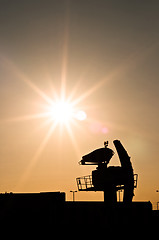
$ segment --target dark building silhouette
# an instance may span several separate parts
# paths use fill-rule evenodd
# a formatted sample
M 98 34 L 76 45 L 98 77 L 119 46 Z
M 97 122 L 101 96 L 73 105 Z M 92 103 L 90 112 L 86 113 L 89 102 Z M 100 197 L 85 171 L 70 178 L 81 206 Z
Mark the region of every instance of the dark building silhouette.
M 82 158 L 81 164 L 96 164 L 98 165 L 97 169 L 92 171 L 92 176 L 87 177 L 85 183 L 82 183 L 83 179 L 79 178 L 77 180 L 79 190 L 95 190 L 104 191 L 104 202 L 89 202 L 85 201 L 79 202 L 75 201 L 73 202 L 65 200 L 65 193 L 61 192 L 26 193 L 10 193 L 0 194 L 0 225 L 1 233 L 6 233 L 16 237 L 20 231 L 22 240 L 25 237 L 33 238 L 33 236 L 36 238 L 44 236 L 46 240 L 48 236 L 52 238 L 59 237 L 60 239 L 64 237 L 72 237 L 73 234 L 77 234 L 76 238 L 79 237 L 85 238 L 87 236 L 94 237 L 94 234 L 98 234 L 98 237 L 102 237 L 111 232 L 111 237 L 125 234 L 125 237 L 129 237 L 136 233 L 150 233 L 156 229 L 158 225 L 159 217 L 158 211 L 152 211 L 152 206 L 151 202 L 133 202 L 132 200 L 134 188 L 134 177 L 132 165 L 128 154 L 119 141 L 114 141 L 114 144 L 117 150 L 121 164 L 121 167 L 107 167 L 107 165 L 113 155 L 113 151 L 107 147 L 107 142 L 105 148 L 98 149 L 87 155 Z M 116 202 L 116 193 L 120 187 L 124 189 L 124 197 L 123 202 Z
M 20 231 L 31 234 L 33 233 L 37 234 L 46 233 L 52 236 L 56 236 L 53 234 L 58 234 L 62 235 L 73 231 L 77 231 L 77 233 L 83 235 L 83 229 L 85 234 L 92 234 L 97 232 L 102 234 L 106 232 L 120 231 L 125 229 L 132 231 L 150 231 L 154 225 L 154 222 L 158 220 L 158 214 L 154 215 L 151 202 L 134 202 L 126 204 L 123 202 L 118 202 L 114 205 L 102 202 L 91 202 L 87 201 L 77 202 L 65 201 L 65 193 L 55 192 L 50 193 L 28 193 L 22 194 L 12 193 L 0 194 L 0 228 L 4 231 L 10 232 Z

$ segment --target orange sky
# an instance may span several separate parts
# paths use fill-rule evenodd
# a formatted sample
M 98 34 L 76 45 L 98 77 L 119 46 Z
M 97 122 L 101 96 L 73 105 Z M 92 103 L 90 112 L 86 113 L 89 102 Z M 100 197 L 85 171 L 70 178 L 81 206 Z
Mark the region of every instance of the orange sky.
M 78 162 L 82 156 L 97 148 L 102 147 L 105 140 L 109 141 L 109 147 L 115 150 L 112 141 L 119 138 L 131 157 L 135 173 L 139 174 L 138 188 L 135 192 L 135 200 L 149 200 L 154 203 L 159 201 L 159 194 L 155 192 L 159 187 L 159 160 L 158 135 L 159 129 L 158 125 L 159 115 L 158 111 L 159 99 L 158 63 L 159 49 L 158 17 L 159 4 L 156 0 L 140 2 L 88 0 L 84 1 L 59 1 L 39 0 L 25 1 L 9 1 L 1 2 L 0 15 L 0 106 L 0 188 L 0 192 L 28 192 L 51 191 L 66 191 L 68 201 L 72 198 L 72 194 L 68 191 L 76 189 L 75 178 L 81 176 L 90 174 L 94 167 L 79 166 Z M 75 111 L 83 110 L 88 117 L 84 120 L 72 119 L 66 124 L 55 124 L 55 120 L 46 114 L 54 100 L 62 97 L 74 104 Z M 75 194 L 77 200 L 103 200 L 102 193 L 79 193 Z M 117 154 L 115 154 L 109 165 L 120 165 Z

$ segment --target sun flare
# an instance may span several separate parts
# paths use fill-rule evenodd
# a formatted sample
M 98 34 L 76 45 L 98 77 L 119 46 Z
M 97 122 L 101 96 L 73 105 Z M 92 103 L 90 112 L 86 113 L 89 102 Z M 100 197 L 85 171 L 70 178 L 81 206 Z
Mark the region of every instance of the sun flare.
M 67 101 L 62 100 L 58 100 L 60 101 L 57 101 L 51 106 L 50 113 L 52 120 L 58 123 L 62 123 L 64 124 L 70 122 L 75 119 L 81 121 L 85 120 L 87 116 L 85 112 L 81 110 L 76 110 L 72 103 Z
M 73 107 L 68 103 L 64 101 L 60 101 L 53 104 L 51 112 L 52 119 L 58 122 L 64 123 L 70 121 L 73 116 Z

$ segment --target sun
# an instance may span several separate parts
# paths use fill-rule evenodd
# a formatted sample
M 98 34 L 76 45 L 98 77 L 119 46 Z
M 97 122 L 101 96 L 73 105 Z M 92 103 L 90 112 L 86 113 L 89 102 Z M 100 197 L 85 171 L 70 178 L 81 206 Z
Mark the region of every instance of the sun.
M 84 121 L 87 117 L 86 113 L 82 110 L 77 110 L 74 105 L 74 104 L 66 100 L 58 100 L 54 102 L 50 108 L 50 113 L 51 119 L 57 123 L 64 124 L 66 124 L 73 121 L 73 120 Z
M 52 119 L 59 123 L 66 123 L 70 121 L 73 117 L 74 113 L 74 110 L 72 105 L 66 101 L 61 101 L 63 100 L 55 102 L 51 108 L 51 115 Z

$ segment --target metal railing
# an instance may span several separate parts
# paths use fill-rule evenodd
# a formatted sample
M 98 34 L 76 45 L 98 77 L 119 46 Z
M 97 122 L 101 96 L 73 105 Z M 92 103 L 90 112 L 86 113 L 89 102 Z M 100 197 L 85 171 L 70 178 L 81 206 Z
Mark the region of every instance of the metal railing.
M 81 177 L 77 178 L 76 179 L 79 192 L 80 191 L 84 190 L 87 191 L 89 189 L 94 187 L 92 183 L 92 175 L 88 175 L 86 176 Z
M 91 188 L 94 188 L 94 186 L 92 182 L 92 175 L 86 175 L 88 176 L 84 176 L 82 177 L 76 178 L 78 190 L 81 191 L 85 191 L 94 190 Z M 134 174 L 134 188 L 137 188 L 138 176 L 138 174 Z M 125 186 L 118 185 L 117 188 L 118 190 L 116 191 L 123 189 L 124 187 Z

